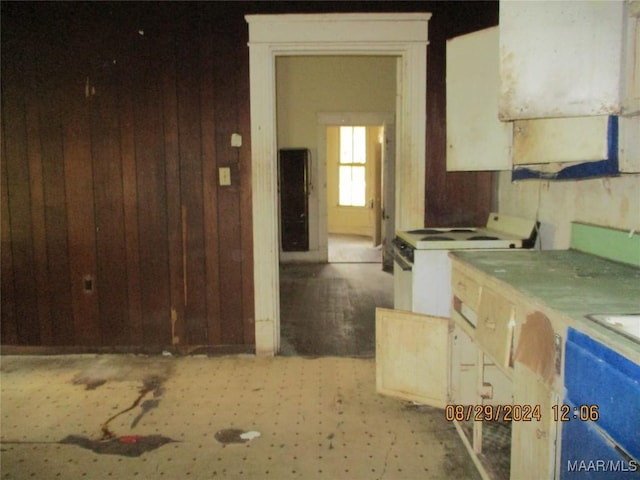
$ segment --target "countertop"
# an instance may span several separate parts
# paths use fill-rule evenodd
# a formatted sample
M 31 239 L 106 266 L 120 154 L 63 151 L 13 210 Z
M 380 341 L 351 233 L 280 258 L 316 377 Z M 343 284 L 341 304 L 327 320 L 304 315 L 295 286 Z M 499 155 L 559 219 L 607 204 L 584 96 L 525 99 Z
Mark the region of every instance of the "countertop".
M 596 336 L 631 355 L 637 363 L 640 354 L 640 345 L 586 318 L 590 314 L 619 314 L 640 313 L 640 268 L 612 261 L 575 250 L 560 250 L 538 251 L 531 250 L 499 251 L 450 251 L 450 257 L 459 259 L 480 271 L 505 283 L 534 300 L 575 321 L 580 329 L 594 332 Z

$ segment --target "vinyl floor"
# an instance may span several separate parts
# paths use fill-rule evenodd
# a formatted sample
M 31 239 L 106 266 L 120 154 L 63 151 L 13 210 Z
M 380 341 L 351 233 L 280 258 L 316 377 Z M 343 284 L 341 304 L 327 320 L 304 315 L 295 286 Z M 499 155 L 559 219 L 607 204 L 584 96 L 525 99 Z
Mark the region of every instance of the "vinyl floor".
M 375 307 L 392 305 L 392 275 L 382 271 L 379 264 L 346 263 L 317 265 L 282 265 L 280 274 L 282 356 L 262 359 L 251 355 L 215 356 L 74 355 L 70 356 L 0 356 L 0 479 L 295 479 L 364 480 L 471 479 L 480 478 L 453 425 L 445 420 L 443 411 L 379 395 L 375 390 Z
M 378 395 L 375 391 L 375 362 L 372 358 L 304 357 L 259 358 L 248 355 L 217 357 L 161 357 L 126 355 L 79 355 L 71 356 L 2 356 L 0 366 L 1 395 L 0 474 L 2 479 L 216 479 L 478 479 L 474 465 L 462 445 L 453 425 L 445 420 L 442 411 Z

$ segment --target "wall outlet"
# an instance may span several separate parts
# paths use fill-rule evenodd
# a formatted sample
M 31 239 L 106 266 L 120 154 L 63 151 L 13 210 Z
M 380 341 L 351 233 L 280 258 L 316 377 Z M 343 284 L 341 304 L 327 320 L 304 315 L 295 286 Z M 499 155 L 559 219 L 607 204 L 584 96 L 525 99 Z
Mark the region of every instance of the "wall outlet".
M 220 167 L 219 170 L 219 185 L 222 186 L 230 186 L 231 184 L 230 167 Z

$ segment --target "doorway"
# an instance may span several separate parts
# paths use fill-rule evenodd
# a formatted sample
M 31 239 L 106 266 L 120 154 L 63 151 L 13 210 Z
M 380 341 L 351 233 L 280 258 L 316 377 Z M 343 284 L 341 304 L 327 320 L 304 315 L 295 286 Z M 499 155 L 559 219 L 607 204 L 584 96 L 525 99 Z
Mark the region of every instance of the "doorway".
M 385 270 L 390 271 L 387 264 L 392 264 L 391 242 L 395 229 L 394 209 L 395 193 L 395 185 L 393 179 L 395 160 L 395 142 L 394 113 L 353 113 L 319 114 L 320 153 L 326 164 L 326 192 L 328 263 L 375 263 Z M 341 170 L 345 164 L 341 157 L 341 131 L 355 127 L 364 130 L 364 156 L 366 160 L 361 168 L 364 170 L 365 186 L 355 185 L 359 198 L 342 198 L 341 189 L 350 187 L 341 184 Z
M 282 55 L 390 55 L 398 57 L 397 82 L 396 128 L 397 134 L 395 177 L 396 192 L 395 207 L 396 228 L 410 228 L 424 223 L 426 99 L 426 51 L 430 13 L 413 14 L 336 14 L 304 15 L 249 15 L 245 17 L 249 25 L 251 130 L 252 142 L 252 195 L 253 209 L 254 279 L 256 355 L 276 355 L 280 348 L 278 205 L 277 190 L 277 158 L 275 80 L 275 58 Z

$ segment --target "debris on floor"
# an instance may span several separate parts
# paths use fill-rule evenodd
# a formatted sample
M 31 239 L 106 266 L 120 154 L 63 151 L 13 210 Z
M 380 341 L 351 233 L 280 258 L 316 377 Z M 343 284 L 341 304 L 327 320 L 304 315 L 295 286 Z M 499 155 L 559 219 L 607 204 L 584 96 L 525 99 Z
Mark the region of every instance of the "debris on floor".
M 130 457 L 139 457 L 145 453 L 156 449 L 168 443 L 175 442 L 171 439 L 160 435 L 151 435 L 143 436 L 131 435 L 112 438 L 106 441 L 102 440 L 92 440 L 85 437 L 74 435 L 69 435 L 59 442 L 61 444 L 69 444 L 78 446 L 92 451 L 98 454 L 103 454 L 120 455 Z
M 260 432 L 254 431 L 249 431 L 240 435 L 241 438 L 249 441 L 254 439 L 260 437 Z
M 153 391 L 153 397 L 159 397 L 163 392 L 162 385 L 163 379 L 156 376 L 151 376 L 144 379 L 143 385 L 139 391 L 139 395 L 130 406 L 112 416 L 101 425 L 102 440 L 107 440 L 116 437 L 115 433 L 110 430 L 108 426 L 112 421 L 123 414 L 132 410 L 138 406 L 142 400 L 148 393 Z M 151 403 L 143 402 L 142 411 L 132 422 L 132 426 L 136 426 L 146 411 L 157 406 L 157 401 Z
M 246 443 L 255 438 L 260 437 L 260 432 L 254 431 L 245 431 L 243 430 L 230 428 L 221 430 L 215 433 L 215 437 L 217 441 L 223 444 L 237 444 Z
M 100 440 L 78 435 L 69 435 L 58 443 L 76 445 L 99 454 L 123 455 L 129 457 L 138 457 L 145 453 L 156 449 L 175 440 L 159 435 L 119 435 L 115 433 L 110 424 L 119 417 L 139 407 L 140 410 L 131 423 L 131 429 L 136 428 L 144 416 L 151 410 L 158 407 L 160 398 L 164 392 L 163 384 L 169 376 L 171 365 L 165 362 L 160 370 L 156 368 L 153 373 L 145 373 L 142 379 L 142 386 L 138 389 L 138 393 L 131 405 L 110 416 L 100 427 Z M 94 390 L 105 385 L 109 381 L 128 381 L 139 378 L 139 371 L 120 361 L 115 363 L 112 357 L 104 357 L 74 376 L 71 382 L 74 385 L 85 385 L 85 390 Z M 135 363 L 142 360 L 145 368 L 140 371 L 147 371 L 149 366 L 145 358 L 133 357 L 131 360 Z M 143 400 L 151 393 L 152 399 Z

